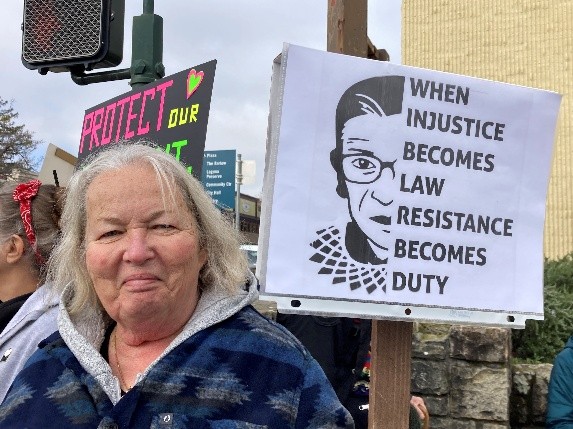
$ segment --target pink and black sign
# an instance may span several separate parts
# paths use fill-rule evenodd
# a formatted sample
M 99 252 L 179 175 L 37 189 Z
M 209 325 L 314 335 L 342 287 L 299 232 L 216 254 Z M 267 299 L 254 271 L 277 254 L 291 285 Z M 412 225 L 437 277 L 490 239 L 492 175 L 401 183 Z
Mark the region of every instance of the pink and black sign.
M 136 140 L 143 139 L 153 141 L 186 165 L 189 172 L 200 178 L 211 97 L 216 66 L 216 59 L 198 66 L 180 72 L 114 98 L 87 110 L 84 117 L 78 155 L 79 162 L 105 146 L 123 140 Z

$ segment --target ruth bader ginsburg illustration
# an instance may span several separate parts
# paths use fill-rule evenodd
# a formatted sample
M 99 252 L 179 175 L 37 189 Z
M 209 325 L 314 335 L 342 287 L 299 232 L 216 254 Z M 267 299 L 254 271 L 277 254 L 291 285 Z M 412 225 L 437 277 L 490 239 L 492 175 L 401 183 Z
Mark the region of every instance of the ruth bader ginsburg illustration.
M 330 153 L 330 162 L 337 175 L 336 194 L 347 201 L 349 220 L 345 225 L 330 225 L 317 231 L 314 240 L 310 243 L 314 250 L 310 260 L 318 265 L 318 274 L 330 276 L 333 284 L 347 283 L 351 290 L 365 288 L 369 294 L 379 288 L 386 292 L 386 267 L 391 251 L 392 206 L 394 202 L 387 191 L 396 179 L 396 158 L 389 157 L 386 142 L 393 138 L 391 130 L 399 126 L 405 80 L 404 76 L 380 76 L 366 79 L 353 84 L 342 95 L 337 105 L 335 123 L 335 146 Z

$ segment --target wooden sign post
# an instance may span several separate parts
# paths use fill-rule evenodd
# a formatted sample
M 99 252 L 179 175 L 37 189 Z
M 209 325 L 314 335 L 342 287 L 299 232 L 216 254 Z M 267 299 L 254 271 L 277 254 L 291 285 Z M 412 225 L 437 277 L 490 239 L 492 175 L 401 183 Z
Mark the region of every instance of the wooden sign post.
M 410 396 L 412 323 L 408 322 L 373 320 L 371 351 L 372 356 L 369 405 L 369 429 L 408 429 L 409 403 Z M 328 0 L 327 33 L 327 51 L 362 57 L 371 57 L 384 60 L 388 59 L 383 50 L 376 50 L 367 37 L 367 0 Z
M 394 428 L 407 429 L 409 424 L 409 408 L 411 377 L 411 364 L 412 322 L 374 320 L 372 326 L 372 334 L 371 351 L 372 355 L 369 405 L 369 429 L 387 429 Z

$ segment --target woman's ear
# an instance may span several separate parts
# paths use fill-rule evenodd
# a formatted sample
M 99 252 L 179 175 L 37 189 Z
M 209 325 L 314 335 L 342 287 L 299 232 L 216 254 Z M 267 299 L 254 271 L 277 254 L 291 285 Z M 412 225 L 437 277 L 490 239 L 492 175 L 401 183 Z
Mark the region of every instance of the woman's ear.
M 25 244 L 23 239 L 19 235 L 13 234 L 7 241 L 4 246 L 7 246 L 5 256 L 6 254 L 6 262 L 10 264 L 17 263 L 22 257 L 24 253 L 25 249 Z

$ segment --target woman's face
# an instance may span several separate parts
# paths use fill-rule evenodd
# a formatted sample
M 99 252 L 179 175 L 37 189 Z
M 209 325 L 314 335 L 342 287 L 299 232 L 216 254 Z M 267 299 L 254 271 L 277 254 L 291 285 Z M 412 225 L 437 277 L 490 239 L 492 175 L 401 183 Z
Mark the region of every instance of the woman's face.
M 107 313 L 119 323 L 148 322 L 156 329 L 169 329 L 172 324 L 181 325 L 187 321 L 192 314 L 199 297 L 198 282 L 199 272 L 207 260 L 207 253 L 199 245 L 195 220 L 177 191 L 175 204 L 167 195 L 164 202 L 158 181 L 152 167 L 142 162 L 119 170 L 102 173 L 89 185 L 87 193 L 87 222 L 85 235 L 87 268 L 97 295 Z
M 393 137 L 392 125 L 400 116 L 380 117 L 374 114 L 366 114 L 347 120 L 343 130 L 342 167 L 348 192 L 348 206 L 351 217 L 365 234 L 373 245 L 373 249 L 379 257 L 385 257 L 391 245 L 389 236 L 393 210 L 392 187 L 396 187 L 395 172 L 395 163 L 398 155 L 393 151 L 390 141 Z

